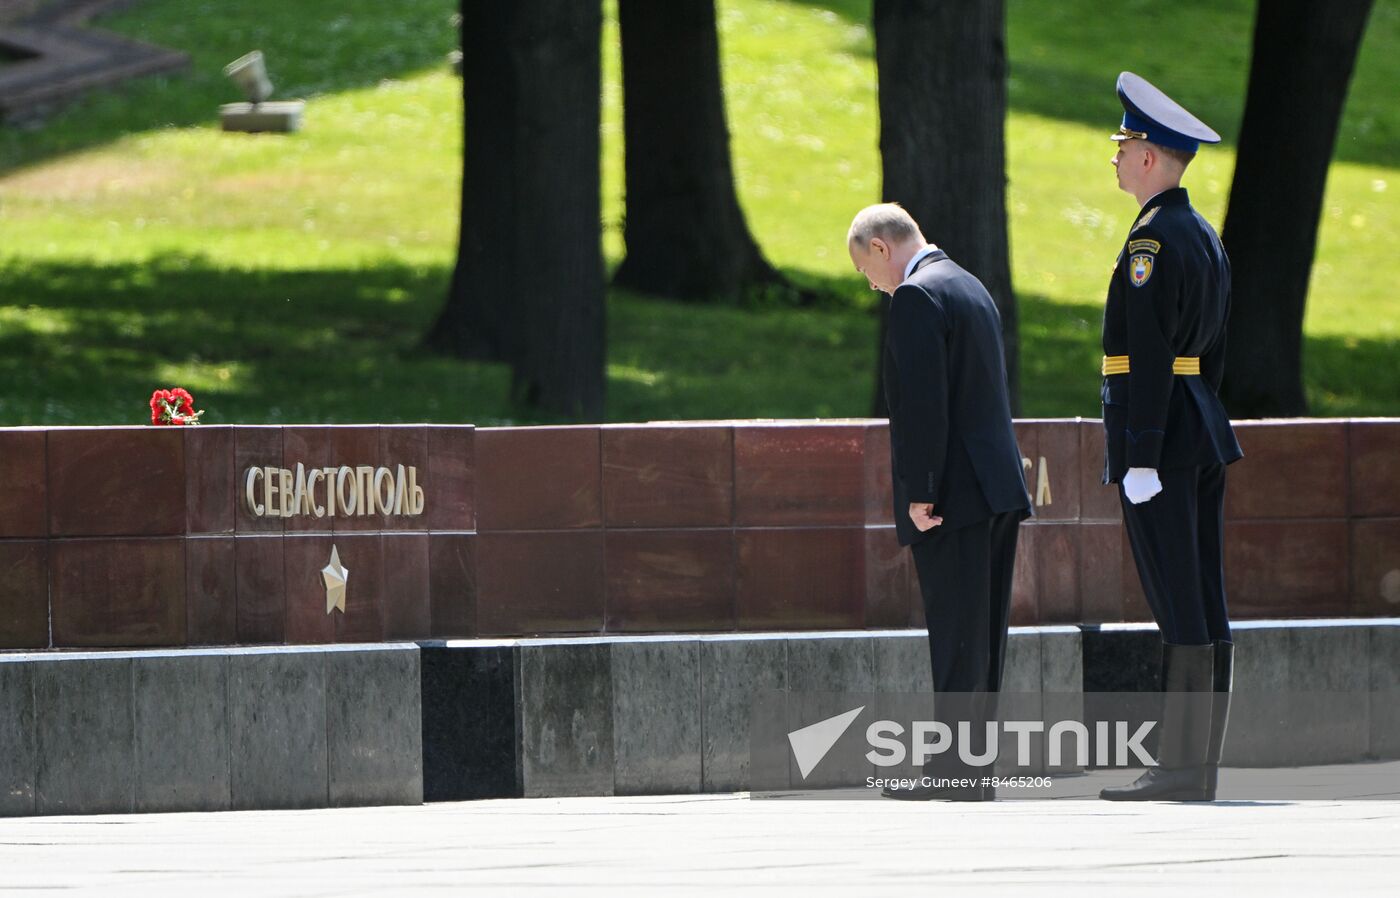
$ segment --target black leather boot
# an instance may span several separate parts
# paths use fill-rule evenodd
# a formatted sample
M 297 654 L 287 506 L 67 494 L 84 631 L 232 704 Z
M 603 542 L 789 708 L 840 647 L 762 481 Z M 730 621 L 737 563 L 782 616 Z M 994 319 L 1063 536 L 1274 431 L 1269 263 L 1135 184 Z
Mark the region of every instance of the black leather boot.
M 1214 641 L 1213 691 L 1211 711 L 1211 725 L 1203 781 L 1203 800 L 1212 801 L 1216 799 L 1218 772 L 1228 720 L 1231 699 L 1233 672 L 1234 644 L 1228 641 Z
M 1162 669 L 1163 705 L 1157 766 L 1149 769 L 1129 786 L 1104 788 L 1099 796 L 1106 800 L 1205 801 L 1206 762 L 1211 732 L 1211 719 L 1215 649 L 1213 645 L 1177 645 L 1164 643 Z

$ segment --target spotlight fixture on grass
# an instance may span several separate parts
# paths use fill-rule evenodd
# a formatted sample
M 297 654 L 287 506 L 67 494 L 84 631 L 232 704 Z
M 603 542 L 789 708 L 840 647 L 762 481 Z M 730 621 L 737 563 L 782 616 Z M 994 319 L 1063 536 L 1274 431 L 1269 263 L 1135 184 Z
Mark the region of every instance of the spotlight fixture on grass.
M 273 86 L 266 72 L 264 57 L 261 51 L 254 50 L 224 67 L 224 74 L 237 84 L 248 98 L 248 102 L 224 104 L 220 108 L 220 118 L 223 130 L 249 132 L 292 132 L 300 130 L 304 100 L 267 102 L 273 91 Z

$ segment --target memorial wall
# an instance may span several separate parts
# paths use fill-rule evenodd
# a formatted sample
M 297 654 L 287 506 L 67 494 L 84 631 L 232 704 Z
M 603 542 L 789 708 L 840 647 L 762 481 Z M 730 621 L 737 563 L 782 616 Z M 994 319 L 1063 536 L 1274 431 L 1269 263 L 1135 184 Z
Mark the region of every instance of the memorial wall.
M 700 422 L 558 427 L 387 426 L 205 426 L 186 428 L 21 428 L 0 430 L 4 483 L 0 496 L 0 649 L 348 643 L 491 636 L 881 629 L 923 626 L 912 566 L 892 535 L 887 425 L 864 421 Z M 1234 618 L 1394 617 L 1400 610 L 1400 419 L 1239 422 L 1237 430 L 1247 458 L 1230 468 L 1225 567 Z M 1102 436 L 1097 420 L 1027 420 L 1016 425 L 1037 517 L 1021 530 L 1012 625 L 1149 620 L 1124 536 L 1114 489 L 1101 486 Z

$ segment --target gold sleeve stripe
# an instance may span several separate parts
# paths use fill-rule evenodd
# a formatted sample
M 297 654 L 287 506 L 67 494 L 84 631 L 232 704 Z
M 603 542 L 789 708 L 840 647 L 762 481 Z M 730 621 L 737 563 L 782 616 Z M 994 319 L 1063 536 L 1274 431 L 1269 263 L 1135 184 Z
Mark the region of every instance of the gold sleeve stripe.
M 1130 356 L 1103 356 L 1101 371 L 1104 376 L 1124 374 L 1130 373 Z M 1173 360 L 1172 369 L 1174 375 L 1200 375 L 1200 357 L 1177 357 Z

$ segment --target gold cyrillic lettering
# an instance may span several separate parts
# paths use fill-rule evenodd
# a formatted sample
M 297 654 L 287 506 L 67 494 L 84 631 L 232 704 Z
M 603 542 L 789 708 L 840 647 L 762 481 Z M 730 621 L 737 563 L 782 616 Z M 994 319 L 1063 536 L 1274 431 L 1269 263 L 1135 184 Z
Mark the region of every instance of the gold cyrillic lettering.
M 293 505 L 295 515 L 312 515 L 312 503 L 309 491 L 306 472 L 303 463 L 298 462 L 295 469 L 294 490 L 294 498 Z
M 406 475 L 404 465 L 398 465 L 393 482 L 393 490 L 391 504 L 391 513 L 398 515 L 406 514 L 405 503 Z
M 335 517 L 337 508 L 336 485 L 337 468 L 333 467 L 325 467 L 320 469 L 326 484 L 326 512 L 328 517 Z
M 290 470 L 283 468 L 278 469 L 280 515 L 285 518 L 293 516 L 295 512 L 293 488 L 293 475 Z
M 1036 499 L 1036 506 L 1053 504 L 1047 460 L 1044 456 L 1040 456 L 1037 480 Z
M 416 467 L 411 466 L 407 468 L 410 499 L 409 501 L 410 509 L 409 514 L 416 516 L 423 513 L 425 505 L 425 498 L 423 489 L 416 483 Z
M 358 466 L 355 468 L 360 500 L 358 514 L 362 516 L 375 514 L 374 466 Z
M 245 486 L 245 501 L 247 510 L 254 516 L 260 516 L 264 514 L 265 506 L 256 501 L 256 483 L 263 475 L 262 469 L 258 467 L 250 467 L 246 473 Z
M 274 504 L 274 499 L 277 495 L 278 487 L 277 469 L 270 466 L 262 467 L 264 486 L 264 503 L 265 508 L 264 515 L 271 517 L 280 517 L 279 502 Z
M 305 488 L 305 498 L 310 508 L 310 512 L 317 518 L 325 516 L 327 510 L 317 503 L 314 494 L 317 481 L 324 480 L 323 469 L 313 468 L 307 472 Z M 333 501 L 328 503 L 333 510 Z
M 345 516 L 351 516 L 356 514 L 358 510 L 359 489 L 354 469 L 347 466 L 341 466 L 337 471 L 336 487 L 337 499 L 339 503 L 340 513 Z M 349 487 L 348 496 L 346 490 L 347 483 Z

